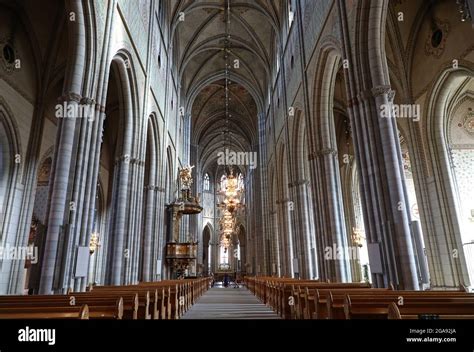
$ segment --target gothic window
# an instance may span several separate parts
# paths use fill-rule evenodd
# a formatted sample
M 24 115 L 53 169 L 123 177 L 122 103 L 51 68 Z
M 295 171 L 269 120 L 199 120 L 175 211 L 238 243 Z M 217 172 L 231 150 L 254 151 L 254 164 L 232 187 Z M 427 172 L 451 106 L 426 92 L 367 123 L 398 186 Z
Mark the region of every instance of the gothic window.
M 204 182 L 203 187 L 204 191 L 209 191 L 210 189 L 210 179 L 208 174 L 206 173 L 204 176 Z
M 226 190 L 227 186 L 227 177 L 224 173 L 224 175 L 222 175 L 220 183 L 220 188 L 218 188 L 222 191 Z
M 242 173 L 240 173 L 238 177 L 238 189 L 240 190 L 244 190 L 244 179 Z
M 290 29 L 294 21 L 295 13 L 295 9 L 296 11 L 295 5 L 293 0 L 289 0 L 288 3 L 289 6 L 288 11 L 288 29 Z
M 229 261 L 229 255 L 228 251 L 224 246 L 220 246 L 220 261 L 219 263 L 221 268 L 224 269 L 228 269 Z
M 474 112 L 472 108 L 472 99 L 468 98 L 458 109 L 449 123 L 449 137 L 448 148 L 454 192 L 455 196 L 464 254 L 471 282 L 474 280 L 474 186 Z
M 451 157 L 454 168 L 455 184 L 460 202 L 460 212 L 463 243 L 474 242 L 474 236 L 472 232 L 474 221 L 474 192 L 472 187 L 474 178 L 473 176 L 474 164 L 474 149 L 452 148 L 451 151 Z

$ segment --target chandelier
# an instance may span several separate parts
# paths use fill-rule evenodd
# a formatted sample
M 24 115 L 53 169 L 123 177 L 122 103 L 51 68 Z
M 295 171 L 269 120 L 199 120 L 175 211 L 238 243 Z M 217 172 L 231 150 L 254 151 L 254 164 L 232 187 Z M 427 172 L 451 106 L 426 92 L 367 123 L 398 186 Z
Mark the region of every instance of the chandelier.
M 352 230 L 353 230 L 352 235 L 352 239 L 353 243 L 357 245 L 358 247 L 362 247 L 365 239 L 365 233 L 362 229 L 353 227 Z
M 225 253 L 229 247 L 230 247 L 233 233 L 234 233 L 235 223 L 235 219 L 231 212 L 227 211 L 229 210 L 224 209 L 223 211 L 223 215 L 219 222 L 221 235 L 220 236 L 220 244 L 224 249 Z
M 224 214 L 219 223 L 220 223 L 220 227 L 222 231 L 231 232 L 233 231 L 235 223 L 235 219 L 234 218 L 230 212 L 226 210 L 224 210 Z
M 220 228 L 220 244 L 224 249 L 225 253 L 232 244 L 232 237 L 235 231 L 236 223 L 235 214 L 235 210 L 241 208 L 242 187 L 239 187 L 239 181 L 234 174 L 231 166 L 229 174 L 226 173 L 224 182 L 221 183 L 221 189 L 217 192 L 218 200 L 218 207 L 222 210 L 222 215 L 219 222 Z M 230 22 L 231 17 L 230 6 L 230 1 L 227 1 L 226 12 L 226 36 L 223 49 L 225 62 L 225 118 L 226 130 L 224 134 L 224 148 L 225 150 L 227 139 L 230 135 L 229 128 L 229 117 L 231 117 L 229 110 L 229 83 L 230 85 L 229 72 L 230 68 L 229 59 L 231 53 L 230 46 L 231 39 Z
M 219 191 L 218 196 L 219 202 L 218 206 L 222 209 L 232 214 L 237 209 L 239 209 L 243 206 L 241 201 L 243 194 L 243 187 L 239 185 L 238 179 L 234 176 L 232 167 L 230 170 L 230 174 L 226 176 L 226 180 L 224 188 Z
M 469 3 L 469 1 L 467 0 L 457 0 L 456 3 L 458 6 L 458 10 L 460 14 L 461 18 L 461 21 L 464 22 L 469 19 L 471 18 Z
M 95 232 L 91 234 L 89 245 L 90 254 L 92 255 L 98 248 L 100 246 L 99 239 L 99 234 L 96 232 Z
M 226 253 L 231 244 L 231 238 L 232 238 L 231 234 L 222 233 L 221 236 L 220 240 L 220 244 L 224 249 L 224 253 Z

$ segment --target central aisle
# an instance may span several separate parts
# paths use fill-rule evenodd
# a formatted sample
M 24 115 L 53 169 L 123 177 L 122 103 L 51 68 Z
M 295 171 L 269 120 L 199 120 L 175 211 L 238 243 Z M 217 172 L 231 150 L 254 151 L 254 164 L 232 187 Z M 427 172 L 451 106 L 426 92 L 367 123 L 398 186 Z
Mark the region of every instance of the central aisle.
M 211 288 L 187 311 L 181 319 L 281 319 L 278 315 L 258 300 L 250 291 L 245 288 Z

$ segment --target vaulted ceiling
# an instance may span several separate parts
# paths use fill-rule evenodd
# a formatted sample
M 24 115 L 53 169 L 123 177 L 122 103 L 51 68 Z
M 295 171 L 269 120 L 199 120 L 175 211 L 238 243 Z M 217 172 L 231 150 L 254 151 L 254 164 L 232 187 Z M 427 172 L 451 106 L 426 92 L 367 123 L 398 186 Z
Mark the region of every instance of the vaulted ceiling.
M 181 88 L 186 97 L 188 110 L 192 115 L 192 143 L 199 146 L 199 154 L 197 162 L 210 171 L 216 166 L 217 151 L 222 151 L 225 139 L 232 150 L 250 152 L 258 140 L 257 114 L 263 110 L 263 103 L 271 78 L 271 68 L 274 62 L 274 55 L 280 23 L 281 0 L 182 0 L 176 2 L 173 12 L 173 39 L 175 54 L 177 58 Z M 228 78 L 228 109 L 226 109 L 226 78 Z M 238 69 L 233 65 L 238 60 Z M 226 75 L 226 64 L 229 68 Z

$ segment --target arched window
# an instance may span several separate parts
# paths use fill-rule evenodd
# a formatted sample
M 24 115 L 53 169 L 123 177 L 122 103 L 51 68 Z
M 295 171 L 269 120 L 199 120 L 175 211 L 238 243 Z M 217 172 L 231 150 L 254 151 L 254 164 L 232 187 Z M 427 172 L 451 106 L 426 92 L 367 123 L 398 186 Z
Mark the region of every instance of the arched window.
M 453 181 L 455 194 L 457 200 L 456 204 L 458 211 L 459 223 L 461 231 L 461 238 L 471 283 L 471 285 L 474 280 L 474 189 L 472 186 L 474 182 L 474 112 L 471 106 L 474 99 L 468 94 L 468 98 L 458 107 L 454 115 L 449 122 L 449 139 L 448 148 L 452 170 Z
M 293 2 L 293 0 L 289 0 L 288 3 L 289 6 L 288 11 L 288 30 L 290 29 L 294 21 L 295 13 L 295 9 L 296 11 L 295 5 Z
M 220 189 L 221 191 L 225 191 L 227 187 L 227 175 L 225 174 L 223 175 L 222 175 L 220 183 Z
M 208 174 L 206 173 L 204 176 L 204 180 L 203 187 L 204 191 L 209 191 L 210 189 L 210 179 Z
M 238 189 L 241 191 L 245 190 L 244 189 L 244 179 L 242 174 L 241 172 L 238 176 Z

